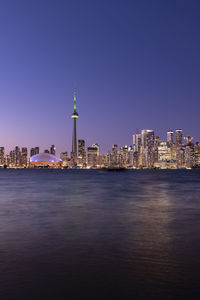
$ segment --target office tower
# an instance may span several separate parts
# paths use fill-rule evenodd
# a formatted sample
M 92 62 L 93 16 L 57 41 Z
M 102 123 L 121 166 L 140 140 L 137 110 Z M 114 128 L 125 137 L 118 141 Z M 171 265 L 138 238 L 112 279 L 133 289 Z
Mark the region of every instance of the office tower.
M 97 166 L 97 162 L 98 154 L 97 155 L 98 151 L 98 148 L 96 147 L 88 147 L 87 150 L 87 166 L 91 168 L 91 167 L 94 168 Z
M 181 129 L 177 129 L 176 132 L 176 146 L 182 146 L 183 131 Z
M 39 147 L 35 147 L 35 155 L 38 154 L 39 154 Z
M 120 166 L 127 166 L 129 163 L 129 158 L 128 147 L 126 144 L 125 146 L 120 148 L 119 155 L 120 153 L 119 158 L 119 162 Z
M 55 155 L 56 155 L 56 149 L 54 145 L 52 145 L 50 149 L 50 154 Z
M 35 154 L 35 148 L 31 148 L 30 151 L 30 157 L 34 156 Z
M 14 150 L 9 152 L 11 153 L 9 154 L 10 158 L 10 164 L 12 167 L 15 166 L 15 157 Z
M 4 154 L 5 156 L 5 151 L 4 147 L 0 147 L 0 166 L 3 166 L 5 163 L 5 157 Z
M 134 162 L 134 166 L 137 168 L 139 168 L 142 164 L 142 138 L 141 134 L 137 133 L 133 135 L 133 143 L 135 146 Z
M 39 147 L 33 147 L 35 148 L 31 148 L 30 153 L 30 157 L 35 156 L 33 155 L 39 154 Z
M 187 168 L 191 168 L 195 165 L 195 161 L 194 146 L 190 141 L 185 147 L 185 167 Z
M 15 166 L 19 166 L 20 164 L 21 158 L 21 154 L 20 149 L 17 145 L 14 150 L 14 164 Z
M 142 163 L 143 167 L 148 168 L 152 168 L 154 163 L 154 152 L 153 154 L 154 148 L 154 131 L 152 130 L 143 130 L 141 131 L 142 143 Z
M 98 143 L 96 143 L 91 146 L 97 149 L 97 156 L 101 155 L 100 154 L 100 147 Z
M 110 162 L 112 165 L 116 165 L 118 162 L 118 145 L 116 144 L 115 143 L 112 147 L 112 152 L 110 160 Z
M 79 139 L 78 142 L 78 164 L 83 167 L 85 167 L 86 163 L 86 159 L 85 144 L 85 140 Z
M 60 155 L 61 160 L 67 160 L 68 158 L 68 152 L 66 151 L 67 152 L 62 152 Z
M 192 144 L 192 140 L 194 139 L 190 136 L 188 136 L 184 139 L 186 140 L 186 144 L 187 146 L 191 146 Z
M 8 153 L 5 157 L 5 165 L 8 167 L 12 166 L 11 165 L 11 157 Z
M 140 152 L 142 144 L 142 139 L 141 134 L 134 134 L 133 137 L 133 143 L 135 146 L 136 151 L 139 152 Z
M 78 142 L 78 157 L 83 158 L 85 155 L 85 140 L 79 139 Z
M 50 150 L 46 149 L 45 148 L 44 153 L 49 153 L 49 151 Z
M 27 156 L 28 152 L 26 147 L 23 147 L 22 150 L 21 154 L 21 158 L 20 165 L 24 167 L 27 167 Z
M 72 148 L 71 157 L 73 164 L 75 164 L 76 166 L 77 160 L 77 139 L 76 124 L 76 120 L 79 116 L 76 110 L 76 91 L 74 91 L 74 110 L 71 117 L 72 117 L 73 121 L 73 129 L 72 144 Z
M 154 131 L 152 130 L 142 130 L 141 133 L 142 140 L 142 144 L 143 148 L 152 147 L 153 147 L 154 143 Z
M 169 146 L 173 145 L 173 131 L 171 130 L 170 129 L 167 133 L 167 145 Z
M 62 152 L 60 155 L 60 158 L 62 161 L 63 168 L 64 167 L 68 166 L 68 155 L 67 150 L 66 152 Z
M 196 167 L 200 167 L 200 142 L 196 142 L 194 146 L 194 166 Z

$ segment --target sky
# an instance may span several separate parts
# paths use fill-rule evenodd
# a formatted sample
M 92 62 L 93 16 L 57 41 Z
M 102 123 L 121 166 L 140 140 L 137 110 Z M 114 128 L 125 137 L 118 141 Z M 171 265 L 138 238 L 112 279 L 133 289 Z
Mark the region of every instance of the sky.
M 31 147 L 40 146 L 41 152 L 55 143 L 57 154 L 63 151 L 71 152 L 72 134 L 73 89 L 77 89 L 77 110 L 80 116 L 77 122 L 77 135 L 79 139 L 85 139 L 87 147 L 98 142 L 104 154 L 114 143 L 120 146 L 132 144 L 132 135 L 139 129 L 154 129 L 156 134 L 165 140 L 167 130 L 181 128 L 185 135 L 192 135 L 195 141 L 200 140 L 200 96 L 200 20 L 199 16 L 200 2 L 187 0 L 139 0 L 118 0 L 101 1 L 93 0 L 0 0 L 0 145 L 5 147 L 7 152 L 17 145 Z

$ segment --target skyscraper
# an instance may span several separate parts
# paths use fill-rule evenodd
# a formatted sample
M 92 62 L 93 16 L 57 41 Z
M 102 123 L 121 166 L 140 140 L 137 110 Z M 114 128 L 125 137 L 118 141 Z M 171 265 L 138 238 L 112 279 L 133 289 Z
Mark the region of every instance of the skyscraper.
M 154 146 L 154 131 L 152 130 L 143 130 L 141 131 L 142 145 L 142 161 L 143 167 L 151 168 L 153 166 L 154 160 L 153 150 Z
M 91 146 L 93 147 L 88 147 L 87 150 L 87 163 L 88 167 L 93 167 L 94 169 L 97 165 L 98 151 L 98 149 L 99 148 L 95 147 Z
M 173 131 L 171 130 L 170 129 L 167 133 L 167 145 L 169 146 L 173 145 Z
M 176 146 L 181 146 L 182 144 L 183 131 L 181 129 L 177 129 L 176 132 Z
M 78 163 L 81 167 L 85 166 L 86 162 L 86 157 L 85 144 L 85 140 L 79 139 L 78 142 Z
M 27 167 L 27 156 L 28 152 L 27 147 L 23 147 L 22 149 L 21 156 L 21 166 L 26 167 Z
M 79 116 L 76 110 L 76 91 L 74 91 L 74 110 L 71 117 L 72 117 L 73 121 L 73 130 L 72 143 L 72 147 L 71 158 L 73 163 L 76 164 L 77 162 L 77 142 L 76 125 L 76 120 Z
M 3 166 L 5 162 L 5 156 L 4 158 L 5 152 L 3 151 L 5 151 L 4 147 L 0 147 L 0 165 Z
M 56 155 L 56 149 L 54 145 L 52 145 L 50 149 L 50 154 L 55 155 Z

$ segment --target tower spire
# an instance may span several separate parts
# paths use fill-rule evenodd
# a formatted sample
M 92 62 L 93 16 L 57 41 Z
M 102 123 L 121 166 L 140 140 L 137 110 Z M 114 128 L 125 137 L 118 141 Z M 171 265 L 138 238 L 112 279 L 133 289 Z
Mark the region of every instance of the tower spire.
M 76 112 L 76 89 L 74 89 L 74 112 Z

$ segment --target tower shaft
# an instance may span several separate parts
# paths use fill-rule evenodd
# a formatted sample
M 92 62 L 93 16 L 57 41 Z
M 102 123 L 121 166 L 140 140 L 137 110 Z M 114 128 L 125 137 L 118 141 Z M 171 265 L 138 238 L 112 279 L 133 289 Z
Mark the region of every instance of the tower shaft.
M 74 118 L 73 121 L 73 130 L 72 145 L 72 158 L 74 161 L 75 163 L 77 160 L 77 141 L 76 126 L 76 118 Z

